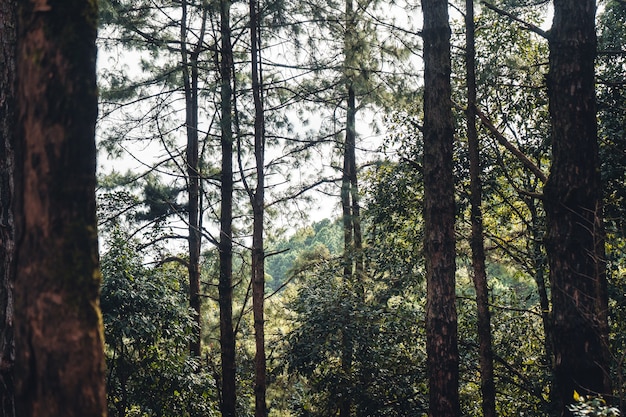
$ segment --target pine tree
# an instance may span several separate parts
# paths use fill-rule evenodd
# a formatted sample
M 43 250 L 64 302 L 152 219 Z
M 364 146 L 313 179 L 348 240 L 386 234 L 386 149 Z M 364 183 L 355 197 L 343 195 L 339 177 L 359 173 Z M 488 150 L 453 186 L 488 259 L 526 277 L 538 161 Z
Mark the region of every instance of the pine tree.
M 21 2 L 18 11 L 17 63 L 18 85 L 18 134 L 20 145 L 16 158 L 16 194 L 19 198 L 14 220 L 18 223 L 17 271 L 15 285 L 15 364 L 16 414 L 23 417 L 36 416 L 100 417 L 106 414 L 105 377 L 102 320 L 99 305 L 100 280 L 95 199 L 95 173 L 96 167 L 95 128 L 97 111 L 96 62 L 96 37 L 98 12 L 96 2 L 67 1 L 53 4 Z
M 610 394 L 608 350 L 608 304 L 602 195 L 597 133 L 594 68 L 597 44 L 595 30 L 596 0 L 559 0 L 554 2 L 554 18 L 549 40 L 550 52 L 548 82 L 550 113 L 552 124 L 552 164 L 549 177 L 544 189 L 544 202 L 548 223 L 547 249 L 549 262 L 552 300 L 555 393 L 554 398 L 557 415 L 573 415 L 566 406 L 573 402 L 574 390 L 581 395 Z
M 427 296 L 426 316 L 427 362 L 429 377 L 429 417 L 459 417 L 460 411 L 458 388 L 459 378 L 459 358 L 457 342 L 457 321 L 455 287 L 455 212 L 453 166 L 453 137 L 454 133 L 451 104 L 451 88 L 450 27 L 448 19 L 448 5 L 446 0 L 422 0 L 422 8 L 424 15 L 423 37 L 424 49 L 424 152 L 423 159 L 424 181 L 424 246 L 426 266 Z

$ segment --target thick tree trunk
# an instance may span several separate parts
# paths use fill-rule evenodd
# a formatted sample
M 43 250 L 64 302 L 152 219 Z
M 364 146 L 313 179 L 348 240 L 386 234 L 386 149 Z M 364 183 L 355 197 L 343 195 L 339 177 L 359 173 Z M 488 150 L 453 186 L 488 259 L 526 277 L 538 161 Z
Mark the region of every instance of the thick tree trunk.
M 16 94 L 16 71 L 15 67 L 16 55 L 16 1 L 2 1 L 0 5 L 0 243 L 0 405 L 0 415 L 7 417 L 15 416 L 13 373 L 15 359 L 13 329 L 13 287 L 15 275 L 15 229 L 13 211 L 14 179 L 15 116 Z
M 220 321 L 220 335 L 222 370 L 222 416 L 227 417 L 234 417 L 236 413 L 236 380 L 235 339 L 232 308 L 233 298 L 232 269 L 233 251 L 232 234 L 233 187 L 233 164 L 232 160 L 233 148 L 232 109 L 232 76 L 233 54 L 231 42 L 230 15 L 231 0 L 220 0 L 221 59 L 220 64 L 221 88 L 221 145 L 222 157 L 221 190 L 220 238 L 219 242 L 220 262 L 220 274 L 218 287 L 219 293 Z
M 18 78 L 18 136 L 21 141 L 17 154 L 16 196 L 20 201 L 15 217 L 18 228 L 17 271 L 15 286 L 15 328 L 16 362 L 15 366 L 16 412 L 21 417 L 36 416 L 101 417 L 107 414 L 104 378 L 103 330 L 99 302 L 100 274 L 99 270 L 95 199 L 96 166 L 95 127 L 97 113 L 96 54 L 97 2 L 67 0 L 53 3 L 21 1 L 19 9 L 17 74 Z
M 574 389 L 581 394 L 610 394 L 608 351 L 607 290 L 600 173 L 598 153 L 594 75 L 594 64 L 596 52 L 595 17 L 595 0 L 555 0 L 554 5 L 554 18 L 549 40 L 550 47 L 548 85 L 550 114 L 552 122 L 552 167 L 544 192 L 548 227 L 547 246 L 550 274 L 553 315 L 553 337 L 555 385 L 554 389 L 558 415 L 572 415 L 565 407 L 572 402 Z
M 458 372 L 457 319 L 455 289 L 455 237 L 454 233 L 455 213 L 453 167 L 453 123 L 451 107 L 450 60 L 450 28 L 448 18 L 448 5 L 446 0 L 421 0 L 424 17 L 423 33 L 424 53 L 424 154 L 423 158 L 424 180 L 424 210 L 425 232 L 424 240 L 427 288 L 426 327 L 429 385 L 429 417 L 455 417 L 460 415 L 458 388 Z
M 256 0 L 250 0 L 249 5 L 250 20 L 252 89 L 255 109 L 254 139 L 254 146 L 257 182 L 255 190 L 252 196 L 253 218 L 252 267 L 252 295 L 256 350 L 255 351 L 255 417 L 266 417 L 268 413 L 266 401 L 266 388 L 267 390 L 264 320 L 265 278 L 264 224 L 265 204 L 265 179 L 264 175 L 265 137 L 264 109 L 263 105 L 260 54 L 260 25 Z
M 470 167 L 471 241 L 473 276 L 474 285 L 476 293 L 478 336 L 479 342 L 479 362 L 481 377 L 482 411 L 484 417 L 496 417 L 495 389 L 492 344 L 487 277 L 485 263 L 485 254 L 483 233 L 482 200 L 482 191 L 479 144 L 478 133 L 476 127 L 476 94 L 474 0 L 466 0 L 466 13 L 465 17 L 466 29 L 466 77 L 468 97 L 467 112 L 467 132 Z

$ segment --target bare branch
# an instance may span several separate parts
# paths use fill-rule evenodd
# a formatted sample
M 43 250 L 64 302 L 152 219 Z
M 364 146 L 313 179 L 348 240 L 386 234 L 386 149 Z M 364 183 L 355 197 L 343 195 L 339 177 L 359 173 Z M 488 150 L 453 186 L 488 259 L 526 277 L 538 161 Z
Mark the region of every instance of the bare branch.
M 476 107 L 476 113 L 484 126 L 489 130 L 499 143 L 512 153 L 517 159 L 540 179 L 545 183 L 547 180 L 546 174 L 523 153 L 516 146 L 509 142 L 505 136 L 497 129 L 489 119 L 480 109 Z

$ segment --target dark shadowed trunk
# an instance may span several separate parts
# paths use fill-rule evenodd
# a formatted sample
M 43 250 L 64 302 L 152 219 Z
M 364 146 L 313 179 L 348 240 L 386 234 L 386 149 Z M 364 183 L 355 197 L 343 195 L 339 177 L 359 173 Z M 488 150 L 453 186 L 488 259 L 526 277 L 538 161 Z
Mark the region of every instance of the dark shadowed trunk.
M 471 242 L 473 277 L 476 294 L 478 335 L 479 343 L 479 362 L 481 377 L 482 410 L 484 417 L 496 417 L 495 390 L 492 343 L 488 292 L 488 286 L 485 263 L 485 257 L 482 210 L 482 189 L 479 144 L 479 140 L 476 125 L 476 93 L 474 0 L 466 0 L 466 13 L 465 17 L 466 29 L 466 77 L 468 98 L 467 111 L 467 133 L 470 168 Z
M 220 336 L 222 371 L 222 415 L 226 417 L 234 417 L 236 413 L 236 374 L 235 351 L 235 339 L 232 308 L 233 298 L 232 270 L 233 252 L 232 232 L 233 188 L 233 164 L 232 160 L 233 148 L 232 109 L 232 76 L 233 54 L 231 42 L 230 15 L 231 2 L 227 0 L 220 0 L 220 7 L 221 57 L 220 66 L 221 90 L 221 149 L 222 153 L 220 235 L 219 243 L 220 273 L 218 289 L 219 293 L 220 319 Z
M 448 18 L 448 5 L 446 0 L 422 0 L 424 19 L 423 31 L 424 55 L 424 147 L 423 163 L 424 175 L 424 241 L 427 287 L 426 325 L 427 363 L 429 379 L 429 417 L 455 417 L 460 415 L 458 388 L 458 371 L 457 320 L 455 290 L 455 238 L 454 233 L 455 213 L 453 167 L 453 123 L 451 107 L 450 60 L 450 28 Z
M 97 111 L 96 65 L 96 35 L 98 11 L 95 2 L 69 0 L 62 2 L 20 2 L 18 32 L 18 136 L 21 142 L 16 153 L 16 194 L 20 209 L 14 212 L 18 227 L 17 270 L 15 285 L 15 326 L 16 362 L 15 366 L 16 414 L 22 417 L 36 416 L 101 417 L 107 414 L 104 377 L 103 331 L 99 302 L 100 277 L 96 225 L 95 195 L 96 169 L 95 126 Z
M 15 229 L 13 211 L 14 177 L 15 116 L 16 94 L 16 72 L 15 68 L 16 52 L 16 1 L 2 1 L 0 5 L 0 243 L 0 415 L 7 417 L 15 417 L 13 373 L 14 362 L 13 311 L 13 287 L 15 271 Z
M 594 75 L 594 64 L 596 53 L 595 14 L 595 0 L 555 0 L 554 5 L 554 18 L 549 40 L 550 47 L 548 84 L 549 104 L 552 123 L 552 166 L 544 191 L 548 225 L 547 248 L 550 272 L 553 319 L 552 331 L 554 355 L 555 399 L 558 415 L 573 415 L 565 407 L 573 401 L 574 389 L 582 395 L 610 393 L 608 354 L 607 290 L 600 173 L 598 153 Z

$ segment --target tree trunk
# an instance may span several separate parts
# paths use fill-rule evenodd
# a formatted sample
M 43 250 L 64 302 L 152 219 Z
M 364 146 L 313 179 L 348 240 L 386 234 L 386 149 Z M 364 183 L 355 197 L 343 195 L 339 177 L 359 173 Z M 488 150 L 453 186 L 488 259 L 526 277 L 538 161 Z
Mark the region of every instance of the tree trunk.
M 359 281 L 363 278 L 364 266 L 362 251 L 362 239 L 358 193 L 358 184 L 356 168 L 356 94 L 354 86 L 357 67 L 355 46 L 356 21 L 357 17 L 352 0 L 346 0 L 345 7 L 344 61 L 344 74 L 347 94 L 346 109 L 346 127 L 343 154 L 343 160 L 341 198 L 344 234 L 343 275 L 346 287 L 356 289 Z M 354 343 L 352 330 L 355 326 L 351 323 L 346 323 L 342 337 L 342 369 L 345 380 L 344 393 L 338 406 L 340 417 L 349 417 L 352 413 L 352 401 L 349 391 L 353 383 L 352 379 L 354 352 Z M 350 320 L 353 314 L 346 314 L 345 320 Z
M 200 260 L 201 238 L 199 218 L 200 214 L 199 199 L 200 193 L 199 156 L 198 151 L 199 147 L 198 132 L 198 56 L 202 46 L 206 15 L 203 16 L 201 35 L 195 48 L 189 57 L 187 50 L 187 2 L 183 0 L 182 5 L 181 32 L 181 50 L 183 69 L 185 99 L 187 144 L 186 148 L 188 203 L 188 239 L 189 261 L 188 265 L 189 287 L 189 304 L 194 314 L 195 327 L 193 337 L 190 343 L 190 354 L 199 358 L 201 350 L 201 310 L 200 287 Z
M 553 323 L 554 374 L 555 378 L 554 397 L 558 415 L 573 415 L 565 406 L 573 402 L 574 389 L 581 394 L 610 394 L 608 350 L 608 307 L 600 173 L 597 136 L 594 67 L 596 52 L 595 17 L 595 0 L 555 0 L 554 5 L 554 18 L 549 40 L 550 49 L 548 83 L 549 105 L 552 124 L 552 166 L 544 191 L 548 230 L 547 249 L 550 271 Z
M 353 252 L 354 274 L 357 281 L 362 280 L 364 272 L 364 262 L 360 213 L 358 178 L 356 166 L 356 95 L 353 86 L 348 87 L 348 98 L 346 134 L 346 155 L 348 170 L 348 176 L 350 195 L 350 215 L 353 237 Z
M 355 142 L 354 125 L 354 106 L 355 100 L 353 87 L 348 86 L 348 102 L 347 123 L 343 154 L 343 164 L 341 196 L 344 242 L 343 265 L 343 277 L 346 289 L 354 278 L 355 254 L 354 225 L 353 208 L 351 199 L 352 195 L 353 160 Z M 346 384 L 348 384 L 352 370 L 353 352 L 353 343 L 351 331 L 351 323 L 346 323 L 342 336 L 342 369 Z M 340 417 L 350 417 L 352 403 L 351 398 L 347 394 L 349 387 L 344 385 L 342 399 L 338 405 Z M 343 320 L 350 320 L 351 314 L 346 314 Z
M 262 91 L 260 52 L 260 25 L 256 0 L 250 0 L 249 5 L 250 20 L 252 89 L 255 109 L 254 138 L 254 147 L 257 179 L 256 188 L 252 196 L 253 218 L 252 267 L 252 293 L 255 339 L 255 417 L 266 417 L 268 412 L 266 401 L 266 366 L 264 320 L 265 279 L 265 267 L 264 235 L 265 193 L 264 162 L 265 148 L 264 113 Z
M 467 112 L 467 135 L 470 166 L 471 242 L 473 278 L 476 295 L 479 348 L 479 362 L 481 377 L 482 410 L 484 417 L 496 417 L 495 389 L 492 344 L 487 277 L 485 263 L 485 254 L 483 233 L 482 200 L 482 191 L 479 143 L 478 133 L 476 127 L 476 93 L 474 0 L 466 0 L 466 12 L 465 16 L 466 30 L 466 77 L 468 97 Z
M 67 0 L 50 5 L 44 2 L 20 2 L 18 32 L 18 137 L 22 140 L 16 154 L 16 194 L 20 209 L 14 212 L 18 229 L 17 270 L 15 285 L 15 366 L 16 414 L 22 417 L 34 416 L 101 417 L 107 413 L 104 378 L 103 330 L 99 302 L 100 281 L 95 198 L 96 166 L 95 125 L 97 112 L 96 61 L 97 2 Z
M 220 261 L 219 296 L 220 318 L 220 335 L 222 370 L 222 416 L 227 417 L 234 417 L 236 413 L 236 381 L 235 340 L 232 307 L 233 300 L 232 263 L 233 258 L 232 249 L 233 169 L 232 155 L 233 151 L 232 106 L 232 76 L 233 54 L 231 42 L 230 15 L 231 0 L 220 0 L 221 59 L 220 64 L 221 90 L 221 145 L 222 157 L 221 188 L 220 238 L 219 243 Z
M 458 371 L 457 320 L 455 290 L 455 237 L 454 233 L 455 213 L 453 167 L 453 123 L 451 107 L 450 60 L 450 38 L 451 32 L 448 19 L 448 5 L 446 0 L 421 0 L 424 17 L 423 32 L 424 54 L 424 151 L 423 161 L 424 177 L 424 210 L 425 232 L 424 240 L 426 268 L 427 290 L 426 322 L 427 364 L 429 379 L 429 417 L 455 417 L 460 415 L 458 388 Z
M 15 229 L 13 212 L 14 178 L 15 118 L 16 90 L 16 72 L 15 68 L 16 52 L 16 1 L 2 1 L 0 5 L 0 243 L 0 400 L 0 415 L 7 417 L 15 417 L 13 373 L 15 354 L 14 350 L 13 309 L 13 288 L 15 276 Z

